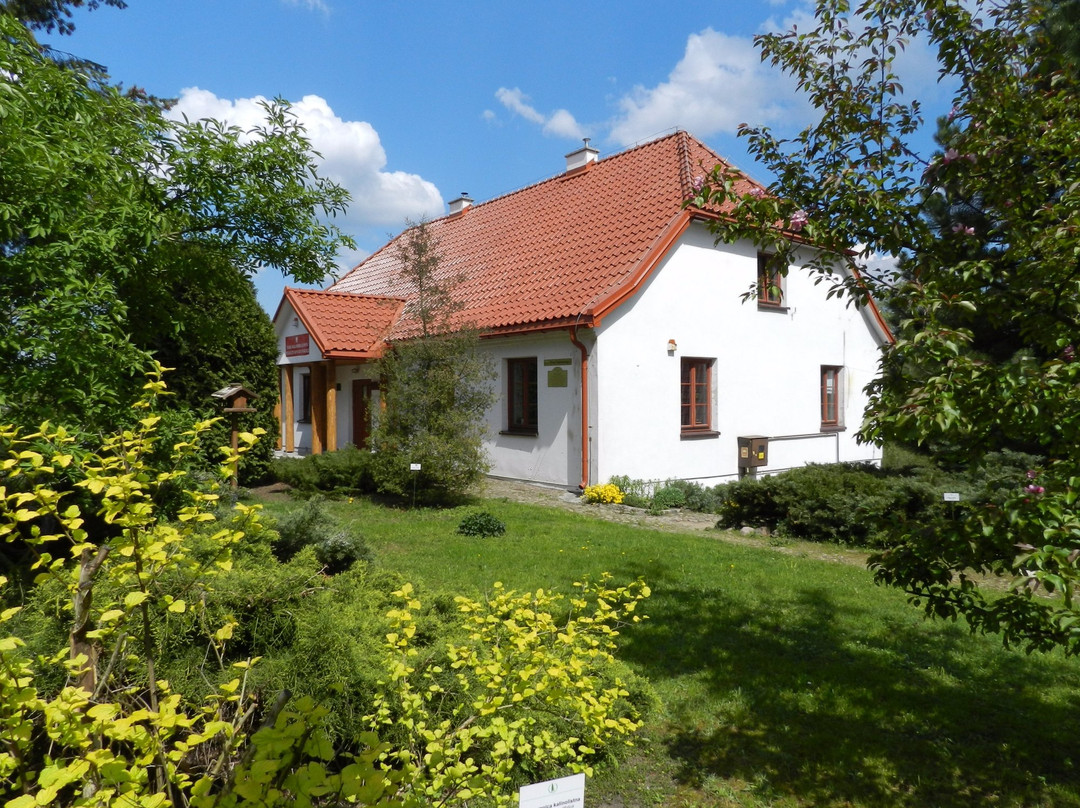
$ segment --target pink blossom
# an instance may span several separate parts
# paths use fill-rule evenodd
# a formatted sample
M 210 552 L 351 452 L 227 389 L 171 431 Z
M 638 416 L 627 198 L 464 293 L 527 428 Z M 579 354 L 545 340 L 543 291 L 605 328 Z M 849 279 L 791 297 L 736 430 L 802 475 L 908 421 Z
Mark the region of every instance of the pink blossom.
M 972 226 L 966 226 L 961 223 L 955 223 L 952 227 L 952 232 L 970 236 L 975 235 L 975 228 Z
M 1035 470 L 1027 470 L 1026 475 L 1027 479 L 1032 480 L 1036 479 L 1039 473 Z
M 703 175 L 698 174 L 693 178 L 692 183 L 692 188 L 696 191 L 701 191 L 705 183 L 705 179 Z
M 749 195 L 754 198 L 757 199 L 764 197 L 765 193 L 764 189 L 756 186 L 749 191 Z
M 1027 493 L 1039 495 L 1044 493 L 1045 489 L 1041 486 L 1033 484 L 1029 484 L 1025 489 Z
M 949 148 L 944 152 L 943 161 L 946 165 L 958 159 L 960 155 L 957 150 L 953 148 Z
M 797 232 L 801 231 L 808 221 L 808 213 L 804 210 L 801 209 L 796 211 L 791 215 L 790 222 L 790 228 L 793 232 Z
M 954 105 L 951 109 L 947 116 L 947 120 L 951 122 L 959 114 L 959 110 Z

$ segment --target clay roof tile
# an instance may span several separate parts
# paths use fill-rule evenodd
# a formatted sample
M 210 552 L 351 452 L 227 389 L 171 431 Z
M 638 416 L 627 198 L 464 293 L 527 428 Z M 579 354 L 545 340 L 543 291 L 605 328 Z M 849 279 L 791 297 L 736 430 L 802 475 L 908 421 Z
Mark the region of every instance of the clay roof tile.
M 374 357 L 381 354 L 387 337 L 400 316 L 406 301 L 401 298 L 290 288 L 286 287 L 284 297 L 292 306 L 324 355 L 328 357 Z
M 472 205 L 463 213 L 426 223 L 437 244 L 442 278 L 462 277 L 452 294 L 465 304 L 457 319 L 486 331 L 529 330 L 566 324 L 577 319 L 587 324 L 608 301 L 619 299 L 619 289 L 635 282 L 644 258 L 662 242 L 675 223 L 687 221 L 684 203 L 691 197 L 692 175 L 705 174 L 724 160 L 684 131 L 676 133 L 594 162 L 587 169 L 564 174 L 483 203 Z M 415 293 L 401 278 L 397 246 L 400 235 L 330 287 L 330 292 L 410 299 Z M 391 331 L 390 338 L 408 337 L 416 331 L 408 314 Z

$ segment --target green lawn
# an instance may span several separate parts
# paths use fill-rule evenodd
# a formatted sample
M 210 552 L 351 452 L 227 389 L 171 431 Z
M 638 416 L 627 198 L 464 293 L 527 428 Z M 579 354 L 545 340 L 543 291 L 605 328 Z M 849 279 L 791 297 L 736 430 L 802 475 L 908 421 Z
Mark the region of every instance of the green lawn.
M 638 738 L 638 746 L 621 766 L 599 772 L 586 791 L 589 808 L 652 806 L 1080 806 L 1080 662 L 1056 655 L 1031 657 L 1003 649 L 996 638 L 971 636 L 963 624 L 930 623 L 897 592 L 876 586 L 861 566 L 818 560 L 797 547 L 747 546 L 722 541 L 722 535 L 675 534 L 613 524 L 578 513 L 495 500 L 458 510 L 394 510 L 359 500 L 331 502 L 330 511 L 366 537 L 382 563 L 429 589 L 482 595 L 496 580 L 516 589 L 567 589 L 579 577 L 609 571 L 618 583 L 644 576 L 654 593 L 645 604 L 650 620 L 623 632 L 620 655 L 652 682 L 661 704 Z M 465 538 L 454 533 L 461 518 L 479 505 L 507 523 L 507 535 L 494 539 Z M 269 503 L 271 515 L 294 505 Z

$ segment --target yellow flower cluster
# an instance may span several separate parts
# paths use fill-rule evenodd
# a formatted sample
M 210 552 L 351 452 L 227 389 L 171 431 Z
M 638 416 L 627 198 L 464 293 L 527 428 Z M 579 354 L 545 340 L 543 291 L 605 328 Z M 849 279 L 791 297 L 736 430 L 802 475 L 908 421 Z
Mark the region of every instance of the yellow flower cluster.
M 584 497 L 586 502 L 591 504 L 595 503 L 604 504 L 622 504 L 624 497 L 623 493 L 615 484 L 607 483 L 609 484 L 589 486 L 584 489 Z

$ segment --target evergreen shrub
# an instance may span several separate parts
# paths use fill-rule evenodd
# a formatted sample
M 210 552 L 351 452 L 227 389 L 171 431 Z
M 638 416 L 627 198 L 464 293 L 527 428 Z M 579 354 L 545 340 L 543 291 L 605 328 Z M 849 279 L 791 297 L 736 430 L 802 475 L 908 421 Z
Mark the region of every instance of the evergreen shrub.
M 861 546 L 877 546 L 884 542 L 884 528 L 920 518 L 921 514 L 936 507 L 940 495 L 934 486 L 918 478 L 897 476 L 869 464 L 843 463 L 839 464 L 814 464 L 763 478 L 734 481 L 719 487 L 723 505 L 717 526 L 722 528 L 763 527 L 780 536 Z
M 331 493 L 355 492 L 370 493 L 376 491 L 372 473 L 372 454 L 368 451 L 359 449 L 351 444 L 339 450 L 300 458 L 279 458 L 273 462 L 272 471 L 274 478 L 301 492 L 321 491 Z
M 373 558 L 372 551 L 363 538 L 340 527 L 325 509 L 325 500 L 318 494 L 283 517 L 275 525 L 278 535 L 273 550 L 283 562 L 289 560 L 305 547 L 311 547 L 328 574 L 339 574 L 358 561 L 371 562 Z

